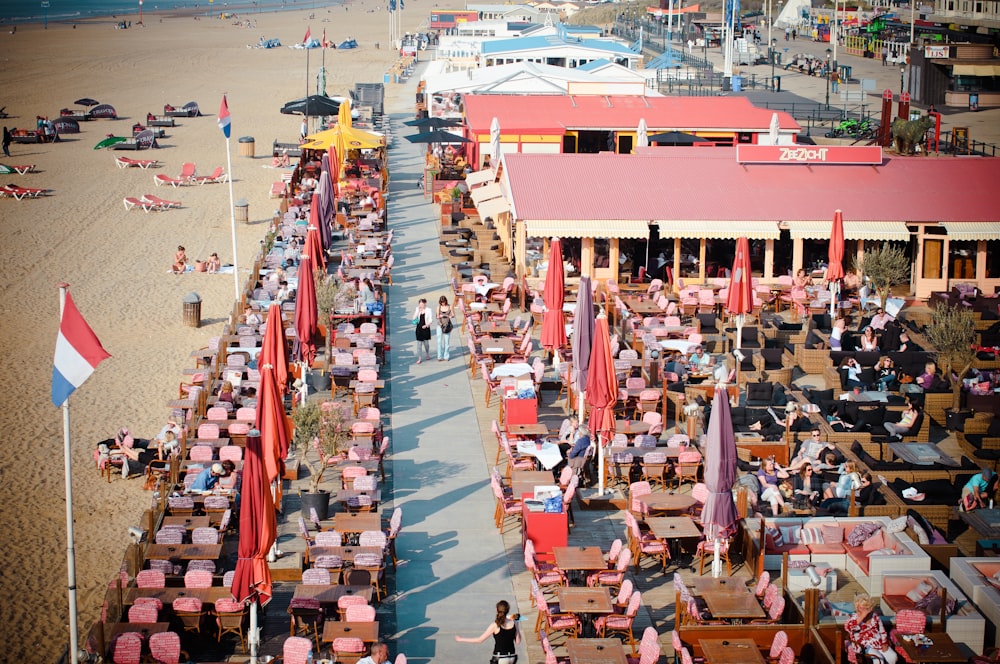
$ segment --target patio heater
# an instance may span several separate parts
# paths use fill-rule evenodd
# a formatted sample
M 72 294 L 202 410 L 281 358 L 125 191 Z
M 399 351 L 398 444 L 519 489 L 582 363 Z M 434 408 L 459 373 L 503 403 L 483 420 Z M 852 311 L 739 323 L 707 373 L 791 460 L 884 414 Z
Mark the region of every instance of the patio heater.
M 905 75 L 906 69 L 903 65 L 900 68 L 900 94 L 902 95 L 905 91 Z
M 830 83 L 832 74 L 831 65 L 831 58 L 832 52 L 830 48 L 826 48 L 826 98 L 825 105 L 828 112 L 830 109 Z
M 770 42 L 771 79 L 771 90 L 777 92 L 777 87 L 775 83 L 775 64 L 777 52 L 777 38 L 773 38 Z

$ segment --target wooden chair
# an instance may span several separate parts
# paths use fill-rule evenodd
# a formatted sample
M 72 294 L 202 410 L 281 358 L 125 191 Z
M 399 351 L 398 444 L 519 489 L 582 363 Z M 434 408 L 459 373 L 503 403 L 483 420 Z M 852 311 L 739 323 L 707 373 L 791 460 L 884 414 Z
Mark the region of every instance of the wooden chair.
M 230 598 L 221 598 L 215 602 L 215 611 L 218 630 L 217 640 L 220 644 L 224 634 L 235 634 L 239 640 L 242 652 L 246 653 L 246 641 L 244 633 L 244 626 L 247 614 L 247 607 L 243 604 L 235 601 Z

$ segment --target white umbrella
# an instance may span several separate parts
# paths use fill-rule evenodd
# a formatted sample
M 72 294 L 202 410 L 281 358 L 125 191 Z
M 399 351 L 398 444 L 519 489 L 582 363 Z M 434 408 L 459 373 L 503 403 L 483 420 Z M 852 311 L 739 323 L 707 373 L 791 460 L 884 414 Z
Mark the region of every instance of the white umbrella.
M 501 152 L 501 146 L 500 141 L 501 131 L 498 119 L 495 116 L 492 120 L 490 128 L 490 137 L 491 163 L 494 168 L 498 165 Z
M 645 119 L 641 118 L 639 122 L 637 130 L 636 147 L 648 147 L 649 144 L 647 126 Z
M 773 113 L 772 116 L 769 127 L 769 137 L 771 145 L 777 145 L 778 143 L 780 125 L 777 113 Z

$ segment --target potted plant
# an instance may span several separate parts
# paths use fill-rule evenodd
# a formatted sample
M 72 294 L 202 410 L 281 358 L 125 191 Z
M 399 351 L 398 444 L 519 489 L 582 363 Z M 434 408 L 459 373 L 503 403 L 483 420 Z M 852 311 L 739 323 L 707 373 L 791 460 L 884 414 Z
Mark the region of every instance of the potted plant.
M 350 436 L 350 430 L 343 407 L 334 401 L 333 406 L 325 409 L 315 401 L 307 402 L 299 406 L 292 414 L 292 418 L 295 430 L 293 439 L 300 462 L 308 468 L 310 473 L 308 491 L 299 491 L 303 514 L 311 514 L 311 510 L 315 510 L 319 519 L 325 519 L 328 513 L 330 493 L 320 488 L 320 484 L 328 467 L 340 457 L 346 455 L 346 444 Z M 314 463 L 309 457 L 310 448 L 317 452 L 318 463 Z
M 315 274 L 315 284 L 318 320 L 325 330 L 326 376 L 325 387 L 320 387 L 313 383 L 317 390 L 330 389 L 329 374 L 333 339 L 335 335 L 332 325 L 331 317 L 336 311 L 353 307 L 357 294 L 353 283 L 340 281 L 333 275 Z
M 939 397 L 943 400 L 934 404 L 936 409 L 950 403 L 950 411 L 956 413 L 960 411 L 962 380 L 972 367 L 976 356 L 971 340 L 975 339 L 975 320 L 972 312 L 960 306 L 937 306 L 926 330 L 926 335 L 936 350 L 934 357 L 951 389 L 951 394 Z M 931 411 L 930 401 L 935 399 L 934 393 L 925 393 L 925 410 Z

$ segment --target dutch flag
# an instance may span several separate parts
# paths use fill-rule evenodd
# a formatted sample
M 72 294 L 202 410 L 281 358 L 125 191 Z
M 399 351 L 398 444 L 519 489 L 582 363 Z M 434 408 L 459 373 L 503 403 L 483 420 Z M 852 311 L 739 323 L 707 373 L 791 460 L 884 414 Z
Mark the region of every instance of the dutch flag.
M 57 406 L 61 406 L 75 390 L 87 380 L 101 362 L 110 357 L 92 330 L 77 309 L 70 295 L 67 291 L 65 303 L 55 350 L 52 384 L 52 401 Z
M 221 105 L 218 120 L 218 125 L 227 139 L 229 139 L 231 134 L 231 128 L 230 113 L 228 107 L 226 96 L 224 95 Z

